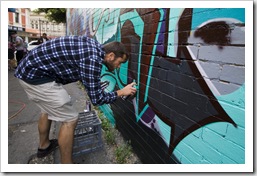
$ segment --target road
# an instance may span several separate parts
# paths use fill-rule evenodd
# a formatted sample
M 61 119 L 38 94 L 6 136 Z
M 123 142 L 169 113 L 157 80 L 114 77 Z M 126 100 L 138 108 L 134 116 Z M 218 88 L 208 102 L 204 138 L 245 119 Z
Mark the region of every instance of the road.
M 30 156 L 35 154 L 37 151 L 39 139 L 38 135 L 37 126 L 37 122 L 40 114 L 40 110 L 33 102 L 28 100 L 26 93 L 20 85 L 18 81 L 13 75 L 15 71 L 9 71 L 8 74 L 8 135 L 8 164 L 27 164 Z M 112 160 L 108 156 L 108 149 L 105 144 L 103 147 L 96 151 L 83 155 L 79 156 L 75 158 L 75 163 L 82 164 L 97 164 L 101 163 L 106 164 L 111 164 Z M 85 91 L 81 89 L 78 83 L 72 83 L 64 86 L 64 87 L 68 92 L 71 95 L 74 105 L 78 112 L 83 112 L 87 98 Z M 37 163 L 48 164 L 56 164 L 60 163 L 59 149 L 58 149 L 48 157 L 41 159 L 34 159 Z M 50 138 L 57 138 L 59 129 L 60 123 L 54 122 L 53 121 L 51 129 Z

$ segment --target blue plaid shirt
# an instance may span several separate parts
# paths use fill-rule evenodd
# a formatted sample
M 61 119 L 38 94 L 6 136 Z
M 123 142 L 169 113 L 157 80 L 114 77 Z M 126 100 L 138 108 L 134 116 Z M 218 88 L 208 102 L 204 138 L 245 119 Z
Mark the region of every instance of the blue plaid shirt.
M 50 40 L 40 45 L 29 52 L 22 60 L 15 72 L 16 77 L 23 80 L 28 83 L 33 84 L 41 84 L 45 82 L 54 81 L 60 83 L 65 84 L 81 80 L 86 89 L 89 96 L 91 100 L 94 105 L 101 105 L 107 103 L 111 103 L 117 99 L 117 92 L 112 92 L 108 93 L 103 91 L 101 88 L 100 81 L 101 76 L 102 62 L 104 58 L 105 53 L 103 49 L 101 44 L 94 40 L 85 36 L 66 36 Z

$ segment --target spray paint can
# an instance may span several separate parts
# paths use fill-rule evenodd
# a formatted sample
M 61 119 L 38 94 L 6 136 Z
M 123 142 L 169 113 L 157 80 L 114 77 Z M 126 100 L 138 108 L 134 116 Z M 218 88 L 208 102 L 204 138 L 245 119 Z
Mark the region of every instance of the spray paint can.
M 125 101 L 132 95 L 128 95 L 126 96 L 121 96 L 121 98 Z M 136 85 L 132 86 L 135 88 L 136 88 Z M 135 81 L 134 80 L 134 82 L 135 82 Z
M 129 95 L 127 96 L 121 96 L 121 98 L 125 101 L 131 96 Z
M 84 112 L 90 112 L 91 110 L 91 102 L 87 100 L 86 103 L 85 107 Z

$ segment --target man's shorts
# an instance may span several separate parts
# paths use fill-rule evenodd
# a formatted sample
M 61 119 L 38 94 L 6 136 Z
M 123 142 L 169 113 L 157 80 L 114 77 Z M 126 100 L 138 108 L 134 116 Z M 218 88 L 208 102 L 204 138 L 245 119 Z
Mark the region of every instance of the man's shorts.
M 19 79 L 19 81 L 21 85 L 24 89 L 27 94 L 29 99 L 33 101 L 41 110 L 42 113 L 47 113 L 48 115 L 48 119 L 56 121 L 65 122 L 69 122 L 77 119 L 78 117 L 78 112 L 75 110 L 71 101 L 71 97 L 69 96 L 67 92 L 62 86 L 62 85 L 55 82 L 50 82 L 42 84 L 36 85 L 29 84 Z

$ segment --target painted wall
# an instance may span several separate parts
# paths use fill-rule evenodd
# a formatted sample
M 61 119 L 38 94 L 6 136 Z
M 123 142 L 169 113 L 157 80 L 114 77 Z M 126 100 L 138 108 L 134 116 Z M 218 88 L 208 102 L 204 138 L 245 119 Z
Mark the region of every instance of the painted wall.
M 143 163 L 192 163 L 196 164 L 211 163 L 245 163 L 245 54 L 245 9 L 227 9 L 223 8 L 203 9 L 127 9 L 67 9 L 67 35 L 87 35 L 93 37 L 102 44 L 112 41 L 120 41 L 124 43 L 131 54 L 130 60 L 112 74 L 104 67 L 102 71 L 102 81 L 109 81 L 109 85 L 104 91 L 113 91 L 122 88 L 133 80 L 137 82 L 138 91 L 136 97 L 131 97 L 126 101 L 119 99 L 113 104 L 101 106 L 101 108 L 114 125 L 119 129 L 125 138 L 129 140 Z

